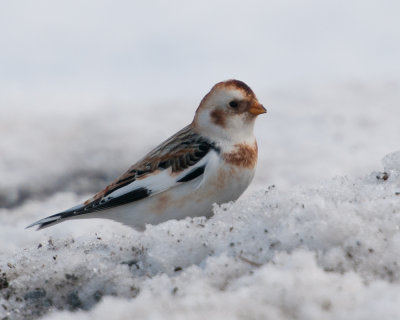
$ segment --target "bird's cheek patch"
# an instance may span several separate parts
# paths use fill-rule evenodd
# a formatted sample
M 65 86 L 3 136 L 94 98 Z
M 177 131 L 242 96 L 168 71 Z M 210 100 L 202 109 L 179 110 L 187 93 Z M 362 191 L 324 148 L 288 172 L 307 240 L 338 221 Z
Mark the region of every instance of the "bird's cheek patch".
M 213 110 L 210 114 L 211 121 L 215 124 L 223 128 L 227 127 L 226 126 L 226 116 L 223 110 L 221 110 L 215 109 L 217 110 Z

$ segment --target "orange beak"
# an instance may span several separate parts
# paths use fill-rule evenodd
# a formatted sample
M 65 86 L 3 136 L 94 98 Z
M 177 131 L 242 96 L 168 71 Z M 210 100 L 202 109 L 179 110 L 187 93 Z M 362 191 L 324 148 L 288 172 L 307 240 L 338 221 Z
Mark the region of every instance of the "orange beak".
M 267 111 L 263 106 L 263 105 L 257 102 L 252 104 L 249 110 L 250 113 L 256 116 L 267 112 Z

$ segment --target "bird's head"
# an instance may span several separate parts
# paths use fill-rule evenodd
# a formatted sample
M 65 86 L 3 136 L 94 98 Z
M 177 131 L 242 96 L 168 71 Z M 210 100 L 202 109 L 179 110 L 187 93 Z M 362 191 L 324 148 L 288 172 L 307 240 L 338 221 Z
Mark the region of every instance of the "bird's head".
M 267 112 L 263 105 L 259 103 L 253 91 L 244 82 L 237 80 L 229 80 L 223 82 L 217 83 L 202 100 L 197 110 L 192 124 L 194 129 L 203 135 L 221 139 L 239 141 L 242 139 L 252 138 L 255 118 L 259 115 Z

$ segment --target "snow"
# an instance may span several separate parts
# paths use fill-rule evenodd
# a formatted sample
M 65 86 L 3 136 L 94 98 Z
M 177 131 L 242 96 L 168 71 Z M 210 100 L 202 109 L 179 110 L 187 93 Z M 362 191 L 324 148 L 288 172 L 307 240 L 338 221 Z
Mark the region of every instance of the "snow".
M 396 254 L 400 249 L 399 227 L 400 223 L 400 151 L 384 157 L 386 173 L 374 172 L 361 178 L 338 177 L 310 187 L 299 186 L 289 191 L 282 191 L 273 186 L 246 195 L 236 202 L 215 207 L 215 214 L 211 219 L 199 218 L 168 222 L 155 226 L 149 226 L 143 234 L 117 224 L 101 224 L 78 226 L 70 221 L 68 226 L 52 228 L 49 235 L 22 230 L 31 238 L 25 240 L 25 248 L 10 250 L 14 253 L 3 253 L 0 267 L 9 287 L 3 285 L 1 303 L 7 308 L 1 312 L 16 319 L 36 316 L 51 311 L 44 319 L 126 319 L 130 318 L 147 319 L 202 319 L 206 317 L 251 318 L 272 317 L 276 319 L 296 318 L 301 319 L 373 319 L 380 316 L 388 320 L 400 316 L 397 306 L 400 301 L 400 257 Z M 20 209 L 16 214 L 23 214 L 26 209 Z M 79 235 L 71 229 L 80 228 Z M 64 195 L 64 201 L 71 200 Z M 68 313 L 77 309 L 82 311 Z
M 3 44 L 0 55 L 0 319 L 290 319 L 400 319 L 400 235 L 400 130 L 399 25 L 397 1 L 376 2 L 264 1 L 233 1 L 182 3 L 177 1 L 148 3 L 121 1 L 55 2 L 44 0 L 40 4 L 26 1 L 16 7 L 13 2 L 0 3 L 0 40 Z M 72 206 L 88 198 L 163 140 L 189 123 L 200 100 L 215 82 L 235 77 L 248 83 L 268 110 L 256 123 L 259 157 L 257 173 L 248 191 L 236 202 L 215 207 L 215 214 L 210 220 L 200 217 L 150 226 L 142 233 L 108 220 L 69 221 L 38 232 L 24 228 L 34 221 Z

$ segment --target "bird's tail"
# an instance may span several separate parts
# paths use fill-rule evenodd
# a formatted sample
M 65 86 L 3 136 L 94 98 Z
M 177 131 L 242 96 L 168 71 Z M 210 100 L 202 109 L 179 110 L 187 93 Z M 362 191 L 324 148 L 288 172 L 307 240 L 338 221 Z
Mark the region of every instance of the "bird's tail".
M 82 204 L 76 206 L 64 211 L 47 217 L 37 221 L 33 223 L 25 228 L 29 228 L 37 225 L 38 226 L 37 230 L 41 230 L 42 229 L 59 223 L 67 219 L 71 219 L 82 214 L 81 209 L 85 206 Z
M 26 227 L 26 228 L 30 228 L 37 225 L 38 226 L 37 230 L 40 230 L 50 226 L 54 225 L 58 223 L 62 220 L 71 216 L 71 214 L 66 212 L 61 212 L 63 213 L 58 213 L 48 217 L 44 218 L 33 223 Z

